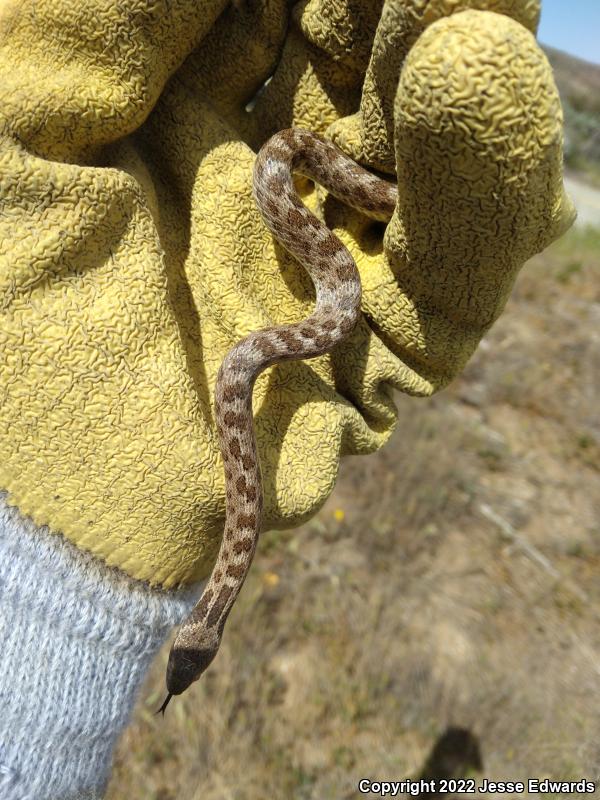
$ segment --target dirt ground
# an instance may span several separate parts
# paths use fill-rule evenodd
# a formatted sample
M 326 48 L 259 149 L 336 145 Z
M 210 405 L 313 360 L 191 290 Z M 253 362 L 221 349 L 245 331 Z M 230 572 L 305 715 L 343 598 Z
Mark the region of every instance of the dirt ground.
M 377 455 L 345 460 L 336 491 L 317 517 L 299 530 L 264 534 L 250 577 L 229 622 L 217 669 L 213 669 L 162 718 L 152 716 L 163 691 L 167 644 L 144 686 L 133 722 L 121 741 L 107 800 L 233 800 L 359 798 L 358 781 L 472 775 L 476 780 L 587 779 L 600 779 L 600 231 L 579 228 L 525 266 L 505 313 L 482 343 L 460 380 L 429 400 L 397 396 L 399 422 L 392 442 Z

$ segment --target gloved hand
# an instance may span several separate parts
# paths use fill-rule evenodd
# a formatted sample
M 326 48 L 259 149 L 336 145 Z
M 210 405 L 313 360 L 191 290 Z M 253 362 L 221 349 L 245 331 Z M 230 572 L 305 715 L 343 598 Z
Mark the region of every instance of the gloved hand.
M 364 318 L 348 340 L 325 358 L 277 365 L 259 378 L 255 390 L 255 420 L 265 486 L 266 527 L 295 526 L 319 509 L 334 485 L 340 455 L 371 452 L 387 441 L 395 422 L 392 388 L 425 396 L 443 387 L 459 372 L 503 307 L 520 266 L 569 227 L 575 212 L 561 189 L 561 111 L 549 66 L 533 37 L 539 14 L 538 3 L 502 0 L 373 3 L 368 0 L 251 3 L 179 2 L 168 9 L 139 0 L 85 4 L 29 0 L 2 8 L 0 194 L 1 290 L 0 485 L 21 513 L 132 577 L 169 590 L 208 575 L 224 525 L 223 471 L 214 430 L 212 397 L 217 370 L 228 348 L 252 329 L 306 317 L 313 299 L 310 280 L 270 237 L 250 196 L 254 151 L 272 133 L 291 124 L 323 133 L 363 164 L 399 178 L 399 206 L 386 230 L 303 181 L 304 202 L 331 226 L 355 256 L 362 278 Z M 272 76 L 249 112 L 245 107 Z
M 447 2 L 416 2 L 387 2 L 378 25 L 376 4 L 350 2 L 297 4 L 285 41 L 285 5 L 259 4 L 253 11 L 215 3 L 180 3 L 168 20 L 158 6 L 97 4 L 95 9 L 70 3 L 18 7 L 5 50 L 18 68 L 4 66 L 3 227 L 4 250 L 2 347 L 5 377 L 0 434 L 4 454 L 0 482 L 21 511 L 136 578 L 169 588 L 208 574 L 223 524 L 223 471 L 215 439 L 211 403 L 216 372 L 227 349 L 250 329 L 301 318 L 311 307 L 311 284 L 303 269 L 272 242 L 250 197 L 253 150 L 274 130 L 293 124 L 326 133 L 361 162 L 391 173 L 397 164 L 400 201 L 387 231 L 312 189 L 305 202 L 323 215 L 354 253 L 364 283 L 364 321 L 347 343 L 331 355 L 312 362 L 279 365 L 260 379 L 255 391 L 256 426 L 265 480 L 267 526 L 295 525 L 317 510 L 333 487 L 340 455 L 373 451 L 388 438 L 395 422 L 390 386 L 414 394 L 429 395 L 456 376 L 503 307 L 519 267 L 567 227 L 573 213 L 561 194 L 561 111 L 548 64 L 529 31 L 537 22 L 537 3 L 491 2 L 467 3 L 517 13 L 518 19 Z M 249 115 L 243 106 L 274 69 L 273 79 Z

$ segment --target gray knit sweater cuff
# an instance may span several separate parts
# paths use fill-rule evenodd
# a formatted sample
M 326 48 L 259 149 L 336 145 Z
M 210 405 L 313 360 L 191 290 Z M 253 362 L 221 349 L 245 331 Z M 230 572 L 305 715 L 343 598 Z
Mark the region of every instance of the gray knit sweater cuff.
M 199 595 L 200 586 L 180 593 L 156 591 L 78 550 L 61 536 L 39 528 L 6 504 L 6 494 L 0 492 L 0 793 L 2 800 L 78 800 L 102 797 L 108 778 L 114 744 L 127 722 L 138 690 L 152 659 L 172 629 L 185 618 Z

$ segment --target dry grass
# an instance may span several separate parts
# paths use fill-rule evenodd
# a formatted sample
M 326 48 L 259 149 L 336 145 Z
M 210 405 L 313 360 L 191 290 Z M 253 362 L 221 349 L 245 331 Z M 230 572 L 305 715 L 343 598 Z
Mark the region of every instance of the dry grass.
M 477 774 L 504 780 L 530 777 L 596 778 L 600 777 L 600 583 L 600 417 L 599 412 L 600 232 L 573 232 L 525 267 L 506 311 L 461 377 L 450 389 L 429 401 L 398 397 L 399 425 L 393 441 L 378 455 L 345 461 L 335 493 L 313 522 L 295 531 L 265 534 L 250 577 L 231 618 L 218 663 L 188 695 L 172 704 L 164 720 L 153 716 L 162 692 L 167 645 L 147 680 L 132 724 L 120 743 L 108 800 L 233 800 L 355 798 L 360 777 L 391 779 L 439 774 Z

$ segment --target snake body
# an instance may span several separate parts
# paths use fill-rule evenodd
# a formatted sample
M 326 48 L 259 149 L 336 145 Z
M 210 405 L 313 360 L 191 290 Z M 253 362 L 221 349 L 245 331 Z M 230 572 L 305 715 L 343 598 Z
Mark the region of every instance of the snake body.
M 266 225 L 278 242 L 301 263 L 310 275 L 316 289 L 316 304 L 313 313 L 302 322 L 263 329 L 249 334 L 229 351 L 220 368 L 215 387 L 215 417 L 225 474 L 226 516 L 224 534 L 214 569 L 199 601 L 181 627 L 171 649 L 167 670 L 167 697 L 161 709 L 163 713 L 172 695 L 181 694 L 205 671 L 218 651 L 225 622 L 249 570 L 261 528 L 263 492 L 252 414 L 252 393 L 256 378 L 264 369 L 280 361 L 312 358 L 324 354 L 344 339 L 356 325 L 360 314 L 361 288 L 359 273 L 350 252 L 332 232 L 302 204 L 291 176 L 296 172 L 313 179 L 337 198 L 376 220 L 389 221 L 398 196 L 396 186 L 371 174 L 326 140 L 305 130 L 291 128 L 277 133 L 264 144 L 256 159 L 253 175 L 253 196 Z

